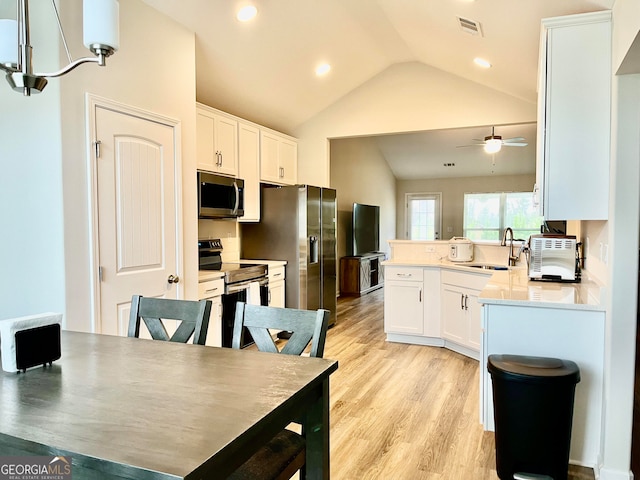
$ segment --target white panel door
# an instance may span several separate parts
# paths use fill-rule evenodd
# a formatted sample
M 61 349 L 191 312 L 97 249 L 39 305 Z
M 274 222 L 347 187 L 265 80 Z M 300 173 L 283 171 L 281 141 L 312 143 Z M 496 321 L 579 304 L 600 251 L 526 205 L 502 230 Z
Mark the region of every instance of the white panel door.
M 175 176 L 176 163 L 173 127 L 103 108 L 96 107 L 96 137 L 100 144 L 100 156 L 97 160 L 99 263 L 101 268 L 100 297 L 100 320 L 97 331 L 105 334 L 126 335 L 132 294 L 155 297 L 178 298 L 177 284 L 169 281 L 170 275 L 177 276 L 177 218 Z

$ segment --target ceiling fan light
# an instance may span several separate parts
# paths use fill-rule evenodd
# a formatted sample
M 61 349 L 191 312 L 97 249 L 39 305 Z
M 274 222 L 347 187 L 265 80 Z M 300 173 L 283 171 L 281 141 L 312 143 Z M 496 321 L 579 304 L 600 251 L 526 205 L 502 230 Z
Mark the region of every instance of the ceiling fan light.
M 502 142 L 500 139 L 490 139 L 485 142 L 484 148 L 485 152 L 490 154 L 499 152 L 501 150 Z

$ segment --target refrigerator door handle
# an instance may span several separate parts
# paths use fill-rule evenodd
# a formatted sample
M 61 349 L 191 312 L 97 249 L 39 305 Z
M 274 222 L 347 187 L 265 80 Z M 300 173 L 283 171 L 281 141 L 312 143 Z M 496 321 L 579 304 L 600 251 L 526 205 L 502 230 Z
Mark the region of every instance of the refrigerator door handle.
M 318 263 L 319 259 L 318 241 L 318 237 L 314 235 L 313 235 L 309 237 L 309 252 L 310 258 L 309 263 Z

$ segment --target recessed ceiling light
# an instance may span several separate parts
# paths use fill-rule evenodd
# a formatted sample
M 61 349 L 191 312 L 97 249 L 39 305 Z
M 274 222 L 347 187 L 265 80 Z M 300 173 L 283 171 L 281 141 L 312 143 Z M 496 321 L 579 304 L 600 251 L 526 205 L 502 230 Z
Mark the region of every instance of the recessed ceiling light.
M 257 14 L 257 9 L 255 6 L 251 5 L 247 5 L 239 10 L 237 14 L 237 19 L 242 22 L 245 22 L 250 20 L 254 18 Z
M 318 66 L 315 71 L 316 75 L 321 76 L 325 75 L 326 74 L 330 71 L 331 67 L 329 64 L 324 63 Z
M 481 58 L 475 58 L 474 61 L 475 64 L 479 66 L 484 68 L 488 68 L 492 67 L 492 64 L 488 62 L 488 61 Z

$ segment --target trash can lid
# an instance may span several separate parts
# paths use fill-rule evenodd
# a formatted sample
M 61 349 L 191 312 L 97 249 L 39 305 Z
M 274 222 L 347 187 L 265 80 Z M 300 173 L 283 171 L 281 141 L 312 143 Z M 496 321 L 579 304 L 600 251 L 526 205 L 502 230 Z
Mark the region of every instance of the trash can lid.
M 497 378 L 514 381 L 520 381 L 532 383 L 548 383 L 552 382 L 577 383 L 580 381 L 580 373 L 579 368 L 575 362 L 556 358 L 514 355 L 504 354 L 495 354 L 488 357 L 487 369 L 493 378 Z

